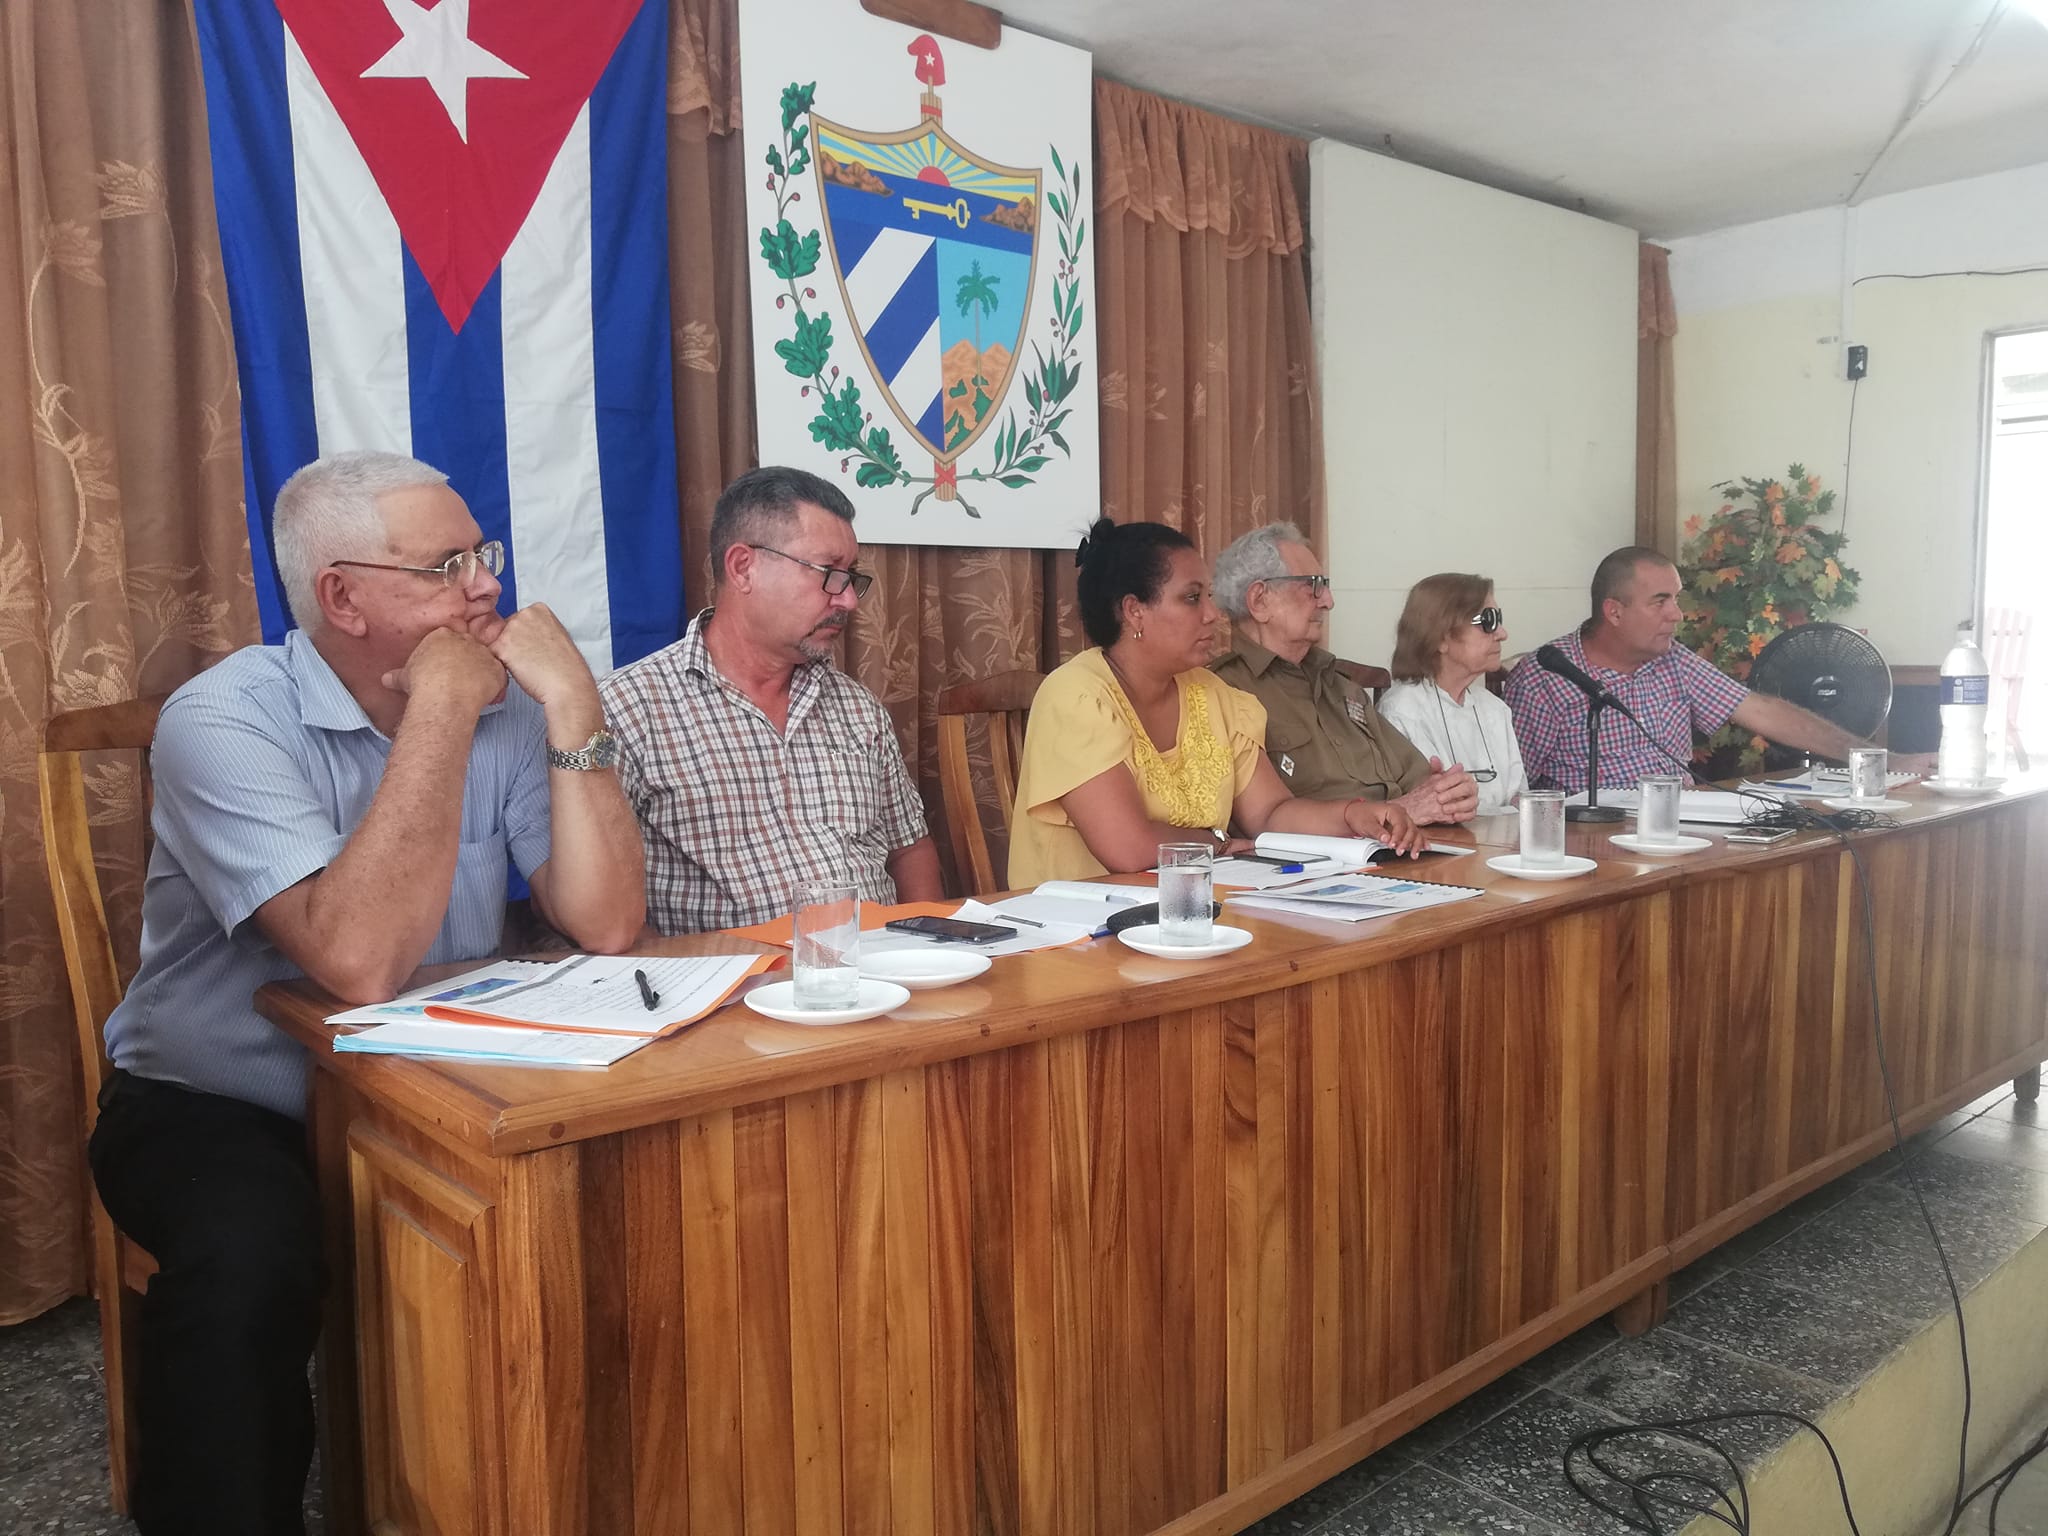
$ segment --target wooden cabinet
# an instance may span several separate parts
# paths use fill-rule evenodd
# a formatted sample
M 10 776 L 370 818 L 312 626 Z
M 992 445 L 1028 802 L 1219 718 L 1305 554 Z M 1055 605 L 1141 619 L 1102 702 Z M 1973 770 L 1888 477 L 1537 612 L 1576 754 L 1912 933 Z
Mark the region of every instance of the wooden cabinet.
M 492 1207 L 377 1132 L 358 1124 L 347 1135 L 365 1519 L 373 1536 L 500 1536 L 508 1530 L 498 1472 L 502 1464 L 494 1269 L 496 1256 Z

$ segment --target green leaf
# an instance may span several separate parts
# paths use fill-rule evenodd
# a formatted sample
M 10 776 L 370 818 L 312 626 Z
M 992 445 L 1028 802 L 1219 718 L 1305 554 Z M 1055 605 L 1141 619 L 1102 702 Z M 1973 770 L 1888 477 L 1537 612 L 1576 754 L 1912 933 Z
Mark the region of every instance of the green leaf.
M 829 362 L 832 340 L 829 314 L 821 313 L 814 318 L 798 311 L 795 338 L 776 342 L 774 349 L 784 360 L 786 371 L 800 378 L 811 379 L 822 374 Z
M 1045 455 L 1032 455 L 1024 458 L 1015 466 L 1020 472 L 1033 473 L 1043 469 L 1050 461 Z
M 1032 410 L 1036 412 L 1040 409 L 1042 398 L 1038 385 L 1034 379 L 1027 377 L 1024 382 L 1024 386 L 1026 398 Z
M 856 483 L 862 487 L 875 488 L 888 486 L 894 483 L 898 477 L 895 473 L 887 469 L 868 462 L 864 462 L 857 467 L 855 474 Z
M 763 259 L 773 274 L 789 282 L 816 270 L 821 236 L 816 230 L 800 238 L 790 220 L 782 219 L 774 230 L 763 228 L 760 233 L 760 242 Z
M 901 473 L 902 465 L 889 434 L 884 428 L 877 426 L 869 430 L 866 442 L 866 450 L 870 458 L 887 467 L 894 476 Z
M 780 151 L 772 144 L 766 151 L 766 162 L 772 173 L 779 177 L 784 176 L 786 169 Z
M 1061 434 L 1056 430 L 1048 428 L 1046 433 L 1054 443 L 1058 445 L 1062 452 L 1071 458 L 1072 452 L 1069 446 Z
M 798 119 L 805 116 L 810 112 L 815 95 L 816 81 L 806 85 L 799 85 L 793 82 L 781 92 L 781 123 L 783 134 L 788 135 Z
M 1029 476 L 1021 474 L 1007 474 L 997 478 L 1002 485 L 1015 489 L 1021 489 L 1033 483 Z
M 1066 177 L 1066 171 L 1056 146 L 1049 144 L 1049 150 L 1056 173 L 1063 182 Z

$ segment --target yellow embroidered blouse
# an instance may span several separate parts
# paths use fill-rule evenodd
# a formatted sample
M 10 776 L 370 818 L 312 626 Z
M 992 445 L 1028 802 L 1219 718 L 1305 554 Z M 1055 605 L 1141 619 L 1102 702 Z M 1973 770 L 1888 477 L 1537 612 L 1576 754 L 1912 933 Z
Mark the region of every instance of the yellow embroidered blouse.
M 1008 864 L 1008 884 L 1025 888 L 1049 879 L 1076 879 L 1105 873 L 1059 803 L 1064 795 L 1120 762 L 1133 773 L 1149 817 L 1193 830 L 1227 826 L 1235 798 L 1249 783 L 1262 756 L 1266 719 L 1264 707 L 1250 695 L 1230 687 L 1204 668 L 1179 675 L 1181 711 L 1177 742 L 1162 754 L 1150 740 L 1100 650 L 1091 648 L 1059 667 L 1040 686 L 1027 727 Z

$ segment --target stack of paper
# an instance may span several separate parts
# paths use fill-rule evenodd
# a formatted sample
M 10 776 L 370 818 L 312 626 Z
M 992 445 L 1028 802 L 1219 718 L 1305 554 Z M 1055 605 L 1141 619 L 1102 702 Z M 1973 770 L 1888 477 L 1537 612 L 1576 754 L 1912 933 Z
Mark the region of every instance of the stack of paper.
M 411 1054 L 540 1065 L 605 1066 L 651 1040 L 703 1017 L 724 1002 L 746 977 L 768 968 L 773 957 L 754 955 L 651 957 L 578 955 L 554 963 L 500 961 L 380 1004 L 331 1015 L 328 1024 L 370 1027 L 334 1037 L 335 1051 Z
M 1469 899 L 1483 894 L 1479 889 L 1369 875 L 1343 875 L 1307 881 L 1251 895 L 1228 896 L 1229 905 L 1248 909 L 1287 912 L 1349 922 L 1359 922 Z

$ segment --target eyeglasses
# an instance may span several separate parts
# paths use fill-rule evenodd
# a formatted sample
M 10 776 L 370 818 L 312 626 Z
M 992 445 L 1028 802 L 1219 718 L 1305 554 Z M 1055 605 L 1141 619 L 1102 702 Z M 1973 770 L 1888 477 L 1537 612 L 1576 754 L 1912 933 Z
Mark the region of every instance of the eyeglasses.
M 821 564 L 800 558 L 770 546 L 750 544 L 746 547 L 759 552 L 773 554 L 783 559 L 821 573 L 823 591 L 829 595 L 836 595 L 851 586 L 857 600 L 864 596 L 874 581 L 873 574 L 851 567 L 843 568 Z
M 1267 584 L 1286 582 L 1306 583 L 1311 598 L 1320 597 L 1329 591 L 1332 579 L 1326 574 L 1286 574 L 1260 578 Z
M 479 565 L 494 577 L 503 573 L 505 562 L 505 547 L 500 540 L 488 540 L 471 549 L 460 551 L 438 566 L 417 566 L 390 564 L 357 560 L 334 560 L 329 565 L 377 569 L 437 576 L 448 586 L 467 586 Z
M 1469 621 L 1472 625 L 1481 629 L 1483 633 L 1490 635 L 1499 631 L 1505 624 L 1504 612 L 1500 607 L 1490 606 L 1483 609 Z

